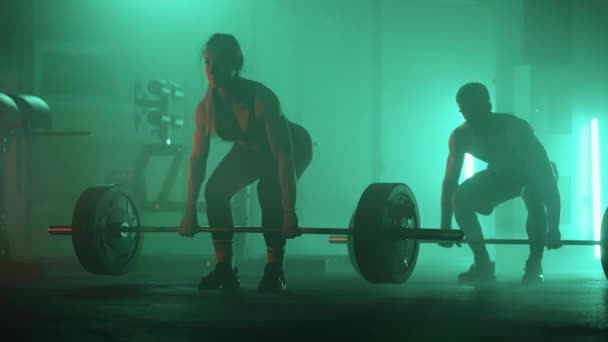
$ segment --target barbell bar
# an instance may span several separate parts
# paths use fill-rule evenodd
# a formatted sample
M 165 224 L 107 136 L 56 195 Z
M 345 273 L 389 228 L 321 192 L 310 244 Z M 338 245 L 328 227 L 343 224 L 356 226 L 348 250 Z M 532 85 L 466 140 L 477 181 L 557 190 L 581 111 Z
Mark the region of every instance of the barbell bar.
M 404 283 L 413 271 L 418 255 L 420 241 L 427 241 L 431 242 L 448 241 L 458 242 L 463 240 L 464 232 L 457 230 L 421 229 L 417 202 L 412 191 L 405 183 L 372 183 L 363 192 L 350 221 L 349 228 L 300 228 L 303 235 L 310 234 L 348 235 L 349 255 L 354 268 L 367 281 L 375 283 Z M 73 245 L 77 258 L 84 269 L 94 274 L 117 275 L 128 273 L 132 268 L 141 252 L 143 241 L 143 233 L 157 233 L 178 232 L 178 227 L 143 226 L 134 198 L 126 188 L 115 184 L 88 187 L 80 194 L 73 211 L 71 225 L 50 225 L 47 232 L 51 235 L 71 235 Z M 218 227 L 199 227 L 196 232 L 273 233 L 281 232 L 277 229 L 264 229 L 257 227 L 222 228 Z
M 479 241 L 486 244 L 493 245 L 529 245 L 531 241 L 524 239 L 486 239 Z M 601 245 L 603 241 L 593 240 L 561 240 L 561 244 L 564 246 L 594 246 Z M 334 244 L 344 244 L 348 243 L 348 236 L 330 236 L 328 239 L 329 243 Z M 466 240 L 461 241 L 456 242 L 462 244 L 466 244 L 470 243 Z M 426 242 L 425 240 L 420 242 Z
M 385 235 L 389 238 L 396 239 L 411 239 L 429 242 L 452 241 L 458 242 L 462 240 L 464 234 L 460 231 L 454 230 L 449 231 L 445 230 L 429 229 L 404 230 L 392 231 Z M 177 233 L 180 227 L 129 227 L 118 225 L 107 229 L 108 233 L 113 231 L 117 234 L 142 233 Z M 274 229 L 264 229 L 256 227 L 248 227 L 241 226 L 234 228 L 200 227 L 194 231 L 198 233 L 228 232 L 233 233 L 280 233 L 280 230 Z M 353 232 L 347 228 L 299 228 L 302 235 L 321 235 L 340 234 L 349 235 Z M 72 235 L 73 230 L 72 226 L 52 225 L 47 228 L 50 235 Z

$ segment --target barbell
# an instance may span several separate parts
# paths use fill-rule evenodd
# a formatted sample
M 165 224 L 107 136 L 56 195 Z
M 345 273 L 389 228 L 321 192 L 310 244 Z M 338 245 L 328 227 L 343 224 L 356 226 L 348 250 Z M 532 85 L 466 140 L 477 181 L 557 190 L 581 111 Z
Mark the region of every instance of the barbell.
M 462 241 L 464 236 L 461 230 L 420 229 L 420 219 L 417 201 L 411 189 L 404 183 L 371 183 L 364 191 L 351 218 L 349 228 L 300 228 L 303 235 L 312 234 L 347 235 L 350 257 L 354 268 L 367 282 L 378 283 L 404 283 L 413 272 L 418 256 L 420 242 Z M 77 258 L 85 270 L 94 274 L 111 275 L 119 275 L 129 273 L 140 254 L 143 244 L 143 233 L 178 232 L 178 227 L 155 227 L 143 226 L 134 198 L 125 187 L 115 184 L 88 187 L 80 195 L 73 210 L 71 226 L 63 225 L 50 225 L 47 232 L 52 235 L 71 235 L 73 247 Z M 197 232 L 217 232 L 252 233 L 281 232 L 277 229 L 264 229 L 256 227 L 237 227 L 233 228 L 211 227 L 198 227 Z
M 604 213 L 601 225 L 600 236 L 600 240 L 561 240 L 561 244 L 564 246 L 600 246 L 601 259 L 600 259 L 603 270 L 606 277 L 608 280 L 608 206 Z M 529 245 L 530 241 L 526 239 L 484 239 L 480 241 L 489 245 Z M 352 261 L 357 258 L 353 253 L 352 243 L 348 236 L 330 236 L 328 240 L 330 244 L 348 244 L 348 252 L 350 260 Z M 468 244 L 468 241 L 465 240 L 457 242 L 463 244 Z

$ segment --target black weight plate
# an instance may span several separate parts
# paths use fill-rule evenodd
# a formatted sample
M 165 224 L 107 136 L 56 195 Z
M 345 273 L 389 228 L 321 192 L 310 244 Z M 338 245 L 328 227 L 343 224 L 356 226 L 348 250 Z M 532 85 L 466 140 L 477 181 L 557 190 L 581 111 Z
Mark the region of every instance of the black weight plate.
M 373 183 L 366 188 L 359 201 L 351 224 L 352 234 L 348 240 L 348 252 L 353 266 L 363 278 L 372 283 L 404 283 L 412 273 L 416 263 L 419 251 L 419 241 L 396 239 L 392 233 L 402 229 L 419 229 L 420 225 L 419 211 L 416 199 L 410 187 L 402 183 Z
M 79 198 L 75 207 L 72 219 L 72 242 L 78 259 L 83 267 L 88 271 L 95 274 L 114 275 L 121 275 L 130 271 L 141 252 L 143 244 L 143 233 L 120 233 L 116 227 L 141 227 L 141 222 L 137 208 L 132 196 L 123 188 L 118 185 L 102 185 L 86 189 Z

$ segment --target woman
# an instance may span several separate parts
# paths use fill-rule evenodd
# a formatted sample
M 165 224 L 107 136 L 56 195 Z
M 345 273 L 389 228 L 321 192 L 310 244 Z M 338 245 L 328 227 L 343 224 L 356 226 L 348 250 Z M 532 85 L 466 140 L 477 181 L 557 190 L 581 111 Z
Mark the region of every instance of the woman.
M 257 290 L 264 292 L 281 291 L 285 286 L 283 267 L 286 239 L 299 236 L 298 220 L 295 209 L 297 181 L 312 160 L 312 143 L 308 132 L 302 127 L 289 121 L 282 113 L 280 103 L 273 91 L 261 83 L 240 77 L 243 64 L 243 56 L 239 43 L 232 34 L 216 33 L 207 41 L 203 54 L 208 87 L 205 97 L 197 108 L 192 154 L 190 160 L 186 207 L 179 231 L 181 236 L 192 237 L 198 224 L 195 204 L 205 177 L 211 136 L 215 134 L 224 140 L 235 143 L 210 176 L 204 192 L 209 226 L 232 228 L 233 222 L 230 200 L 238 191 L 257 180 L 258 198 L 262 214 L 262 228 L 276 229 L 276 233 L 265 233 L 264 238 L 267 248 L 267 264 Z M 226 289 L 237 289 L 240 285 L 233 262 L 233 233 L 212 232 L 212 238 L 217 262 L 214 270 L 202 278 L 199 285 L 199 290 Z

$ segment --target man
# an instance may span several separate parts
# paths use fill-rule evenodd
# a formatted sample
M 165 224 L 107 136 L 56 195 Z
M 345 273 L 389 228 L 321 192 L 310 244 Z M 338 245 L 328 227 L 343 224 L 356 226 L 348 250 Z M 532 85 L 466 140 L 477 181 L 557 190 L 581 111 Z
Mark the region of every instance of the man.
M 449 153 L 442 187 L 441 206 L 441 229 L 452 229 L 452 214 L 461 230 L 462 229 L 474 255 L 474 262 L 468 271 L 459 274 L 458 278 L 461 283 L 477 283 L 495 280 L 495 269 L 486 249 L 477 213 L 489 215 L 497 205 L 511 199 L 521 196 L 527 208 L 526 230 L 530 241 L 530 250 L 522 280 L 525 284 L 542 282 L 543 274 L 541 262 L 545 245 L 549 249 L 559 248 L 561 237 L 559 228 L 561 203 L 557 182 L 557 171 L 554 163 L 550 160 L 544 147 L 535 135 L 532 128 L 526 121 L 511 114 L 493 113 L 488 90 L 483 84 L 472 82 L 461 86 L 455 99 L 466 122 L 454 130 L 449 139 Z M 488 164 L 487 169 L 477 173 L 458 186 L 458 182 L 466 152 Z M 444 247 L 452 247 L 453 243 L 439 243 Z
M 259 82 L 242 78 L 240 74 L 244 60 L 239 43 L 233 35 L 218 32 L 211 36 L 205 45 L 203 58 L 209 87 L 196 112 L 196 124 L 189 170 L 187 204 L 179 231 L 181 236 L 192 237 L 198 225 L 196 203 L 205 176 L 211 136 L 216 135 L 226 141 L 233 142 L 233 146 L 210 176 L 205 189 L 208 224 L 213 227 L 233 228 L 233 221 L 230 202 L 235 193 L 257 180 L 258 197 L 262 213 L 262 228 L 277 230 L 264 235 L 268 261 L 257 289 L 261 292 L 280 292 L 285 286 L 283 267 L 286 239 L 299 236 L 298 218 L 295 212 L 297 181 L 312 161 L 312 143 L 308 132 L 301 126 L 291 122 L 283 115 L 279 100 L 273 91 Z M 199 290 L 234 290 L 240 287 L 236 269 L 233 265 L 233 234 L 229 232 L 213 232 L 212 237 L 217 262 L 215 270 L 200 279 Z

